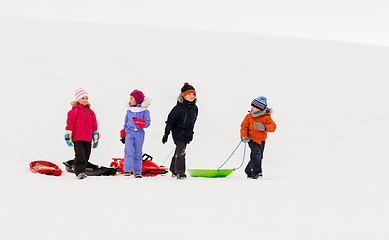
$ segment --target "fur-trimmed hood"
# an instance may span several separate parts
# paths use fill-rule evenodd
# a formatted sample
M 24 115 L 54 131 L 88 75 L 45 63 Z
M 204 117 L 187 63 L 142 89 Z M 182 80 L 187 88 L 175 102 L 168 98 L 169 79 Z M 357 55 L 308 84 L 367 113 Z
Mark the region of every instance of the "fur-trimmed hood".
M 135 107 L 130 105 L 128 101 L 127 105 L 129 110 L 133 112 L 140 112 L 146 110 L 151 104 L 151 99 L 147 98 L 145 98 L 143 102 L 140 104 L 139 104 Z
M 273 114 L 274 111 L 273 110 L 271 107 L 266 107 L 265 111 L 267 112 L 265 113 Z

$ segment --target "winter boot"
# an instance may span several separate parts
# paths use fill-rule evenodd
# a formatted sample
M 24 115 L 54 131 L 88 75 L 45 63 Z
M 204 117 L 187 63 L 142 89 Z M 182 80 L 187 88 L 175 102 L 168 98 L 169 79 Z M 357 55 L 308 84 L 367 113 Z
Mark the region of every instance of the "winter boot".
M 78 180 L 79 179 L 83 179 L 87 177 L 88 176 L 84 173 L 81 173 L 77 175 Z
M 131 176 L 132 174 L 132 172 L 128 171 L 126 171 L 122 174 L 125 176 Z
M 185 173 L 181 174 L 177 174 L 177 179 L 185 179 L 187 177 Z
M 258 179 L 263 177 L 262 173 L 260 173 L 256 175 L 252 178 L 254 179 Z
M 137 178 L 142 178 L 142 175 L 140 174 L 135 174 L 134 177 Z

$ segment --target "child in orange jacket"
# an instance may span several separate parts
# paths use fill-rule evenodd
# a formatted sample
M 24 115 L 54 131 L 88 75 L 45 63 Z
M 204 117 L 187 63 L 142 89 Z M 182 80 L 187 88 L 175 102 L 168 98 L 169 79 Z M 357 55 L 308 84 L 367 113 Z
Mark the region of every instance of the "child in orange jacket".
M 251 111 L 246 116 L 241 124 L 241 129 L 240 131 L 241 139 L 244 143 L 248 143 L 251 150 L 250 159 L 248 164 L 245 169 L 248 178 L 255 179 L 262 178 L 262 162 L 264 149 L 265 145 L 265 141 L 267 137 L 267 132 L 274 132 L 276 128 L 276 124 L 271 117 L 272 109 L 267 107 L 267 99 L 262 96 L 253 100 L 251 104 Z

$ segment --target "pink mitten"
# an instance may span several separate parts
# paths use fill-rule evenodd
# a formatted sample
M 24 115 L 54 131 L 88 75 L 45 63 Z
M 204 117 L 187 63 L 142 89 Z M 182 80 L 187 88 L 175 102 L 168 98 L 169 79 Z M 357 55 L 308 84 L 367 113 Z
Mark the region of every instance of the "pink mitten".
M 143 129 L 144 128 L 146 124 L 146 120 L 144 119 L 133 118 L 134 124 L 140 128 L 141 129 Z
M 126 133 L 124 129 L 123 128 L 120 132 L 120 137 L 121 139 L 126 136 Z

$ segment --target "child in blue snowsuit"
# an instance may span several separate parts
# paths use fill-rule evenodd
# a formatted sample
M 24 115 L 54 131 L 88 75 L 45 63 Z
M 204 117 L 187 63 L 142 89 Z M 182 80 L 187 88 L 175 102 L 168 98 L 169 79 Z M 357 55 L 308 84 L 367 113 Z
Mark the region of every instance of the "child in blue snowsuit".
M 144 129 L 150 126 L 151 119 L 149 110 L 147 109 L 150 104 L 150 100 L 147 99 L 142 92 L 138 90 L 134 90 L 130 95 L 129 108 L 127 111 L 125 118 L 124 128 L 121 132 L 121 140 L 125 145 L 123 168 L 125 176 L 130 176 L 132 171 L 136 179 L 137 178 L 142 178 L 141 174 L 142 170 L 142 152 L 145 135 Z

